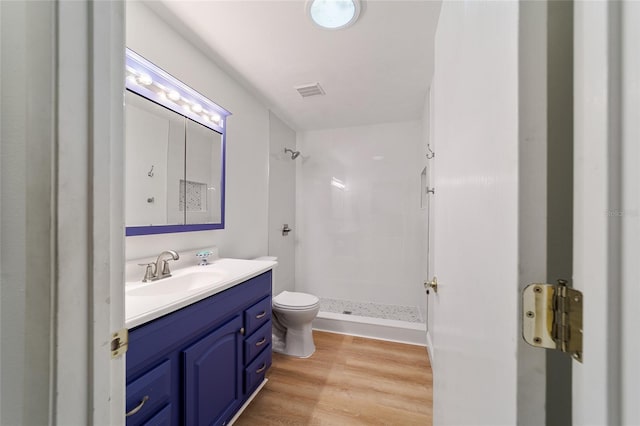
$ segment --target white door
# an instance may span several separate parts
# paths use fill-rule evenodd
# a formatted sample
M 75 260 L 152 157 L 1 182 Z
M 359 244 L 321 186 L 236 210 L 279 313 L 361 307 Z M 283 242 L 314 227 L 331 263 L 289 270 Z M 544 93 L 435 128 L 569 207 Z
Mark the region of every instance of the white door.
M 434 124 L 438 166 L 434 185 L 437 191 L 434 275 L 438 275 L 439 287 L 434 302 L 434 424 L 545 424 L 546 350 L 524 347 L 520 330 L 520 288 L 531 282 L 546 280 L 547 218 L 547 188 L 554 180 L 547 170 L 546 3 L 536 2 L 443 2 L 436 38 Z M 640 234 L 639 213 L 640 202 L 639 151 L 640 61 L 637 47 L 640 6 L 631 2 L 576 2 L 574 6 L 574 163 L 573 284 L 584 292 L 584 363 L 573 362 L 573 424 L 640 424 L 640 370 L 635 362 L 640 345 L 634 312 L 640 299 Z
M 427 121 L 429 125 L 426 148 L 424 153 L 426 168 L 426 184 L 424 189 L 426 202 L 426 253 L 427 257 L 426 270 L 426 276 L 428 281 L 434 276 L 435 234 L 435 189 L 434 185 L 435 173 L 435 145 L 433 135 L 434 124 L 433 115 L 433 97 L 434 91 L 432 82 L 427 101 L 428 103 L 428 119 Z M 426 301 L 427 305 L 426 310 L 426 340 L 428 353 L 432 363 L 434 362 L 433 339 L 433 334 L 430 327 L 433 324 L 436 292 L 425 283 L 427 296 Z
M 433 299 L 433 322 L 429 324 L 434 346 L 434 424 L 467 425 L 477 424 L 516 425 L 518 325 L 518 98 L 518 2 L 443 2 L 436 35 L 435 56 L 433 123 L 437 166 L 434 183 L 435 191 L 434 221 L 437 227 L 434 237 L 434 274 L 438 279 L 438 290 Z

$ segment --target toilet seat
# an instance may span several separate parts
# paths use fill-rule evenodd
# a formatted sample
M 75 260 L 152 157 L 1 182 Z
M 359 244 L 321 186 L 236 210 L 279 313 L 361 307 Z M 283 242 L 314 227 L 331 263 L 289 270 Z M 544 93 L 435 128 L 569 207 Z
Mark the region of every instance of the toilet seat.
M 273 298 L 273 307 L 279 308 L 287 310 L 306 310 L 314 308 L 319 304 L 319 298 L 313 295 L 305 293 L 284 291 Z

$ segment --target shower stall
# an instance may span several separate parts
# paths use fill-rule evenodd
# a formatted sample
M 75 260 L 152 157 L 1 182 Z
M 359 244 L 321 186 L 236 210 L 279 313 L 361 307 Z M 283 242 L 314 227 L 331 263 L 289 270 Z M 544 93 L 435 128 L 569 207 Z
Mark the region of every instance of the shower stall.
M 316 329 L 425 345 L 426 341 L 423 282 L 426 257 L 425 226 L 420 174 L 424 167 L 422 151 L 422 126 L 420 120 L 337 129 L 309 131 L 295 133 L 271 113 L 270 119 L 269 204 L 269 255 L 277 256 L 279 264 L 274 271 L 274 296 L 284 290 L 309 293 L 320 297 L 320 312 L 312 325 Z
M 424 300 L 423 288 L 426 251 L 424 213 L 421 203 L 422 137 L 422 127 L 419 120 L 349 128 L 298 132 L 296 147 L 304 155 L 296 163 L 296 190 L 295 203 L 297 228 L 294 235 L 295 253 L 295 291 L 314 294 L 321 299 L 320 313 L 314 323 L 314 328 L 357 335 L 421 344 L 426 344 L 426 324 L 424 312 L 420 307 Z

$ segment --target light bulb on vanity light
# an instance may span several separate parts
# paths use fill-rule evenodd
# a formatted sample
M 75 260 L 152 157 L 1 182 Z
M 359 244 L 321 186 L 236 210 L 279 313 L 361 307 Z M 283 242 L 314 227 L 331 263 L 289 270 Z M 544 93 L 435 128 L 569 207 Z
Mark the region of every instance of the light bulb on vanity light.
M 174 101 L 174 102 L 179 100 L 181 97 L 179 93 L 175 90 L 170 90 L 172 91 L 169 91 L 168 95 L 167 95 L 170 100 Z
M 147 74 L 142 74 L 138 77 L 138 81 L 140 84 L 147 85 L 147 86 L 152 84 L 153 82 L 152 78 Z
M 191 110 L 196 113 L 198 113 L 202 112 L 203 108 L 200 104 L 194 104 L 191 106 Z
M 216 114 L 212 114 L 211 116 L 211 120 L 217 123 L 219 123 L 221 119 L 220 115 Z

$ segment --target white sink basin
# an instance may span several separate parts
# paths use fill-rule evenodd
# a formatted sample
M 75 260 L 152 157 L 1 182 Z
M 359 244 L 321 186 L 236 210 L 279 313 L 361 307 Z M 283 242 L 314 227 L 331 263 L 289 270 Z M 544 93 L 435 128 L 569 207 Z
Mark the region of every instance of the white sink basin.
M 125 325 L 130 329 L 147 322 L 225 290 L 248 279 L 256 276 L 273 268 L 278 263 L 273 261 L 232 259 L 218 259 L 206 266 L 192 266 L 172 271 L 173 276 L 152 282 L 144 283 L 138 280 L 125 282 Z M 140 261 L 133 261 L 136 265 Z
M 158 296 L 179 293 L 183 294 L 192 292 L 208 286 L 214 286 L 216 282 L 220 282 L 225 279 L 226 274 L 219 271 L 195 271 L 184 275 L 174 276 L 160 280 L 143 284 L 138 287 L 132 288 L 126 291 L 127 296 L 139 297 Z

